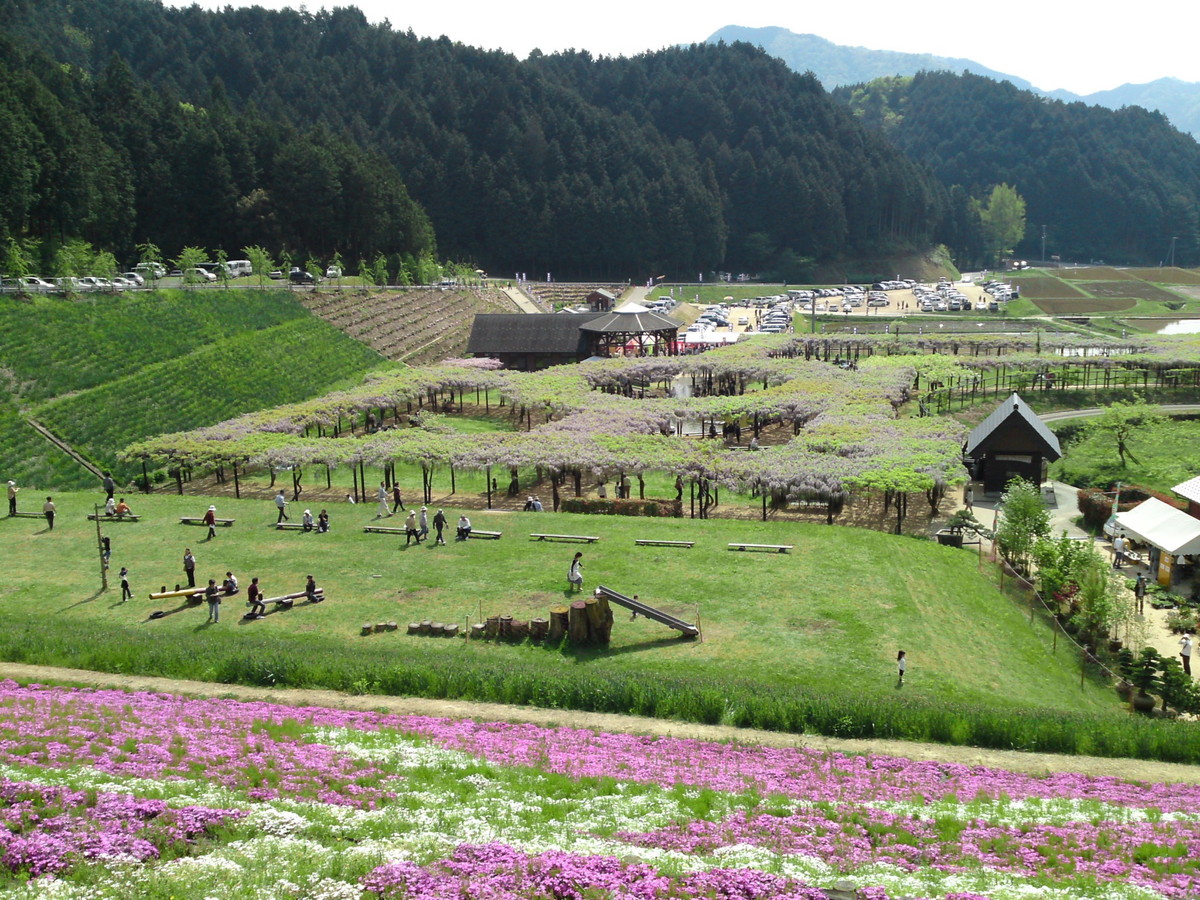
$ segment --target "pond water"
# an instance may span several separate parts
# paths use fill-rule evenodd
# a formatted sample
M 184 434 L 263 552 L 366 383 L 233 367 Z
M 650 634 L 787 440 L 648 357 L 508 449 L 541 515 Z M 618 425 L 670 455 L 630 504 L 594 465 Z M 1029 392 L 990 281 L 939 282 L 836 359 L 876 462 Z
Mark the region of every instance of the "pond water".
M 1131 320 L 1146 330 L 1161 334 L 1189 334 L 1200 333 L 1200 317 L 1190 319 L 1137 319 Z

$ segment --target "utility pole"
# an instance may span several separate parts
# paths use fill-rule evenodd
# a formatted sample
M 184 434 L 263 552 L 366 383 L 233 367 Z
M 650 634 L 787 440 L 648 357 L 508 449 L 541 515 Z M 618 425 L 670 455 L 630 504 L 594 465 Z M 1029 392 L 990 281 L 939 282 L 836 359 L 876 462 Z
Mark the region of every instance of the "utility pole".
M 1046 260 L 1046 248 L 1047 226 L 1048 225 L 1042 224 L 1041 260 L 1044 267 Z
M 108 588 L 107 581 L 107 566 L 104 557 L 104 551 L 103 540 L 101 532 L 100 517 L 101 510 L 98 505 L 94 505 L 94 515 L 96 527 L 97 545 L 98 551 L 100 558 L 100 566 L 102 585 L 102 590 L 106 592 Z
M 1175 264 L 1175 248 L 1177 240 L 1177 236 L 1172 236 L 1169 255 L 1169 266 L 1173 267 Z

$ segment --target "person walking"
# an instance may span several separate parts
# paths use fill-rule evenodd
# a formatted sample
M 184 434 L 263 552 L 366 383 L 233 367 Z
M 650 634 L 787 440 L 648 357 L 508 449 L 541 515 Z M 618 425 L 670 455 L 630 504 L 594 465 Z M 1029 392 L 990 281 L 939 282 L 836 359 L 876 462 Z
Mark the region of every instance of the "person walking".
M 439 545 L 445 545 L 443 531 L 447 523 L 447 519 L 444 513 L 443 509 L 439 508 L 433 519 L 433 524 L 436 531 L 436 543 Z
M 190 548 L 185 548 L 185 553 L 183 557 L 183 567 L 188 580 L 188 587 L 193 589 L 196 585 L 195 578 L 195 573 L 196 561 Z
M 906 668 L 906 652 L 903 650 L 899 650 L 897 655 L 898 677 L 898 686 L 903 684 Z
M 103 476 L 102 485 L 106 493 L 106 499 L 110 501 L 113 497 L 115 492 L 115 483 L 110 472 L 105 471 Z
M 53 530 L 56 510 L 56 506 L 49 495 L 46 500 L 43 506 L 43 513 L 48 524 L 48 530 Z
M 394 482 L 392 488 L 393 509 L 392 510 L 393 514 L 401 510 L 405 510 L 406 508 L 403 503 L 400 486 L 399 486 L 398 482 Z
M 1134 589 L 1134 594 L 1136 601 L 1138 615 L 1144 615 L 1144 602 L 1147 586 L 1147 580 L 1144 573 L 1139 572 L 1136 579 Z
M 275 496 L 274 501 L 278 511 L 277 524 L 290 520 L 285 510 L 288 504 L 282 487 Z
M 1191 633 L 1185 633 L 1179 642 L 1181 649 L 1180 653 L 1183 669 L 1186 675 L 1191 675 L 1191 658 L 1193 646 L 1193 637 Z
M 127 567 L 123 566 L 120 570 L 119 575 L 122 594 L 122 604 L 132 597 L 131 589 L 129 579 L 129 572 Z
M 381 482 L 377 492 L 378 510 L 376 518 L 390 517 L 392 513 L 389 508 L 388 501 L 388 492 L 385 483 Z
M 420 543 L 420 536 L 417 525 L 416 518 L 416 510 L 409 510 L 405 523 L 406 539 L 406 546 L 408 546 L 415 537 L 418 544 Z
M 208 532 L 206 540 L 214 540 L 216 535 L 215 528 L 216 517 L 215 514 L 215 505 L 210 505 L 203 518 L 202 521 L 208 528 Z
M 968 511 L 973 511 L 973 506 L 974 494 L 973 483 L 968 483 L 965 493 L 965 509 Z
M 17 496 L 19 489 L 13 480 L 8 480 L 7 485 L 8 511 L 9 516 L 15 516 L 17 513 Z
M 582 561 L 583 552 L 576 552 L 570 566 L 568 576 L 568 581 L 571 589 L 582 591 L 583 579 L 582 570 L 583 566 Z
M 419 538 L 423 540 L 427 539 L 429 532 L 429 523 L 427 509 L 426 505 L 420 508 L 419 525 Z
M 214 579 L 209 579 L 204 592 L 206 601 L 208 602 L 209 612 L 207 622 L 216 624 L 219 620 L 219 613 L 221 598 L 219 590 Z

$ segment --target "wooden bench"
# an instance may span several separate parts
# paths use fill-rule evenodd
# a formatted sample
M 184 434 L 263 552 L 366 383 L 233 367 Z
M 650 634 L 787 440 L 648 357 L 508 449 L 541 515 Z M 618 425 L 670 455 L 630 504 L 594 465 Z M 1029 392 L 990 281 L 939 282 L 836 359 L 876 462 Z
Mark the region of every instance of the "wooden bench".
M 682 547 L 693 548 L 695 541 L 664 540 L 656 539 L 635 539 L 635 545 L 644 546 L 659 546 Z
M 363 527 L 363 531 L 366 533 L 389 534 L 396 534 L 403 535 L 407 533 L 406 529 L 402 528 L 383 526 L 368 525 Z
M 472 529 L 469 534 L 469 538 L 476 538 L 497 539 L 501 538 L 503 532 L 497 531 L 488 531 Z
M 140 520 L 140 515 L 128 514 L 122 516 L 114 515 L 104 515 L 88 514 L 86 518 L 90 521 L 95 521 L 97 520 L 105 522 L 120 522 L 127 521 L 136 522 Z
M 730 549 L 734 549 L 742 551 L 749 549 L 775 551 L 781 553 L 785 553 L 793 548 L 793 545 L 780 545 L 768 544 L 746 543 L 736 543 L 732 542 L 728 545 Z
M 565 534 L 531 534 L 530 537 L 542 541 L 568 541 L 592 543 L 600 540 L 599 536 L 563 535 Z
M 9 514 L 10 517 L 27 518 L 44 518 L 44 513 L 40 512 L 18 512 Z
M 180 523 L 187 525 L 204 525 L 203 517 L 180 517 Z M 231 518 L 218 518 L 214 520 L 216 526 L 225 527 L 233 526 L 235 520 Z
M 272 526 L 278 530 L 304 530 L 304 525 L 301 523 L 290 523 L 280 522 L 275 524 Z M 309 530 L 314 532 L 318 529 L 315 524 L 309 527 Z

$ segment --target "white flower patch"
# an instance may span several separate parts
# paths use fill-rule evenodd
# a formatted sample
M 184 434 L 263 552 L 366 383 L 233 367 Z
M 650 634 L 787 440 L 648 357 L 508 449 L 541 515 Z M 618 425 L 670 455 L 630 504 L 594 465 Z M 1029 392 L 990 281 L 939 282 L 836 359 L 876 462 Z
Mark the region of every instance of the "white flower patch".
M 1200 812 L 1166 812 L 1150 811 L 1144 808 L 1120 806 L 1086 799 L 1056 798 L 1025 798 L 1011 801 L 992 801 L 976 800 L 961 804 L 949 799 L 941 800 L 928 804 L 882 801 L 863 805 L 901 815 L 923 818 L 950 818 L 962 821 L 981 819 L 996 827 L 1018 827 L 1030 823 L 1058 826 L 1078 822 L 1095 822 L 1137 824 L 1153 821 L 1196 821 L 1200 816 Z

